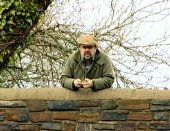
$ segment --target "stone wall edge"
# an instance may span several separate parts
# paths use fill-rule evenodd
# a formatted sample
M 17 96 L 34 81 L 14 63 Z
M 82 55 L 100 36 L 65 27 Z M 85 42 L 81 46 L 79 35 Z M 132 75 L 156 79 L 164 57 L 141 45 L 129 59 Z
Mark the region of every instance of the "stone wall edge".
M 81 89 L 78 91 L 73 91 L 63 88 L 1 88 L 0 91 L 0 100 L 30 100 L 34 99 L 45 100 L 89 100 L 108 99 L 170 99 L 170 91 L 168 90 L 159 90 L 141 89 L 115 89 L 111 88 L 95 92 L 94 92 L 90 89 Z

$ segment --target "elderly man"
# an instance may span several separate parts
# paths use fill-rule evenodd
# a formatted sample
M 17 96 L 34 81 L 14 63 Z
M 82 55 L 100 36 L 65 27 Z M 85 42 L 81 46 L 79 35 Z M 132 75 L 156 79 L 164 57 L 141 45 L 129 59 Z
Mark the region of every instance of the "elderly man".
M 66 88 L 76 91 L 80 88 L 90 88 L 94 91 L 101 90 L 101 89 L 110 88 L 114 82 L 113 69 L 112 63 L 107 55 L 103 52 L 98 49 L 97 42 L 95 36 L 87 34 L 83 34 L 77 39 L 78 47 L 79 45 L 79 50 L 71 55 L 70 56 L 67 61 L 62 73 L 61 78 L 61 82 L 63 87 Z

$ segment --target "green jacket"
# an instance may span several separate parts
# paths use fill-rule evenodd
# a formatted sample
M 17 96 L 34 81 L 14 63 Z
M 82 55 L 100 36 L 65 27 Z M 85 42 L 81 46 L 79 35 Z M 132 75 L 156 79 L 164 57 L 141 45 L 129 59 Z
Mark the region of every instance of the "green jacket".
M 73 84 L 73 81 L 78 78 L 82 80 L 85 78 L 93 79 L 94 85 L 92 89 L 94 91 L 95 91 L 111 87 L 114 81 L 113 71 L 113 67 L 112 63 L 109 58 L 105 53 L 98 50 L 97 50 L 92 67 L 91 68 L 88 72 L 86 76 L 85 75 L 85 71 L 84 66 L 82 63 L 81 57 L 80 56 L 80 52 L 78 51 L 72 54 L 68 59 L 62 73 L 61 78 L 61 83 L 64 88 L 67 88 L 73 90 L 78 90 L 78 88 L 75 88 Z

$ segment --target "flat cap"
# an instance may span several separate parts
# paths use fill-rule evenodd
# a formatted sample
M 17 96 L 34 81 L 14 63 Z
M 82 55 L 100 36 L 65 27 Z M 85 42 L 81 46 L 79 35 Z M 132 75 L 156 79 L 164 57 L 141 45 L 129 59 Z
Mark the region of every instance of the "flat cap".
M 86 34 L 82 34 L 84 35 L 80 35 L 77 40 L 77 43 L 80 45 L 96 45 L 97 43 L 97 41 L 94 35 Z

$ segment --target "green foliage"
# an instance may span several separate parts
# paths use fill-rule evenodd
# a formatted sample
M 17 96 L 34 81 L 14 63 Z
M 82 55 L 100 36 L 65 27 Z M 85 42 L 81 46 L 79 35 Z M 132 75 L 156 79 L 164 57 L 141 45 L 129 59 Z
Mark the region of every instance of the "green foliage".
M 52 1 L 53 0 L 0 0 L 0 88 L 5 87 L 9 88 L 15 86 L 13 85 L 17 85 L 17 87 L 21 87 L 18 83 L 18 79 L 20 82 L 20 78 L 25 79 L 28 77 L 27 73 L 23 72 L 23 68 L 26 69 L 31 67 L 29 66 L 23 66 L 24 61 L 23 63 L 22 58 L 24 57 L 20 54 L 28 45 L 23 41 L 27 41 L 31 42 L 31 38 L 26 39 L 29 34 L 31 30 L 33 30 L 37 23 L 40 18 L 40 15 L 44 13 L 44 12 Z
M 46 10 L 48 6 L 51 2 L 51 0 L 4 0 L 0 0 L 0 70 L 8 65 L 9 61 L 10 61 L 13 63 L 12 61 L 15 59 L 13 54 L 18 47 L 27 36 L 37 23 L 40 17 L 39 16 Z
M 0 43 L 9 42 L 13 40 L 13 39 L 19 35 L 20 35 L 33 24 L 34 21 L 39 18 L 38 6 L 34 3 L 30 1 L 14 0 L 1 0 L 0 3 L 0 39 Z

